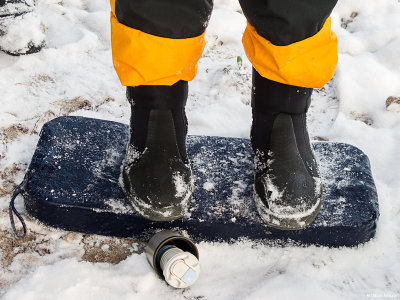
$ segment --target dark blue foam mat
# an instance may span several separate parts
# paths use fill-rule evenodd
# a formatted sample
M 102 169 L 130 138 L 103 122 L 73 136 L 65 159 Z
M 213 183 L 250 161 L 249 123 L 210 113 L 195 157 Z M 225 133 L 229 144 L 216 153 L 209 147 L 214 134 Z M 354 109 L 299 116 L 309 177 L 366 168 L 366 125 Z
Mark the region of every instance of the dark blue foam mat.
M 61 117 L 48 122 L 43 126 L 37 147 L 25 177 L 23 196 L 28 214 L 45 224 L 66 230 L 146 240 L 158 229 L 176 229 L 185 232 L 196 241 L 232 241 L 244 239 L 254 240 L 258 242 L 284 244 L 290 243 L 332 246 L 353 246 L 368 241 L 375 235 L 377 220 L 379 215 L 377 194 L 367 156 L 356 147 L 342 143 L 320 142 L 313 144 L 320 167 L 323 184 L 323 205 L 317 219 L 304 230 L 284 231 L 265 226 L 257 214 L 253 198 L 253 162 L 251 146 L 248 139 L 196 136 L 188 136 L 188 151 L 195 180 L 194 198 L 187 216 L 173 222 L 151 222 L 135 214 L 125 200 L 123 192 L 118 183 L 120 168 L 125 152 L 125 145 L 128 138 L 128 126 L 120 123 L 81 117 Z

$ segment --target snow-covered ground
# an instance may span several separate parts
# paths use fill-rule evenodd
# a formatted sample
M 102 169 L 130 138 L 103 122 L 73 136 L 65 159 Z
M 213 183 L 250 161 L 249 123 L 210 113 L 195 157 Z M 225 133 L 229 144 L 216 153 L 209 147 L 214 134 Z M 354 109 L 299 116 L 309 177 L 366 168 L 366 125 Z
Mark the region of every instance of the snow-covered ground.
M 335 76 L 325 87 L 315 92 L 309 117 L 309 127 L 312 138 L 350 143 L 360 148 L 369 156 L 379 195 L 381 214 L 376 238 L 366 244 L 356 248 L 331 249 L 322 247 L 272 247 L 244 242 L 231 245 L 220 243 L 200 243 L 202 275 L 196 285 L 186 290 L 175 290 L 159 279 L 149 266 L 143 253 L 143 245 L 127 239 L 118 239 L 65 232 L 43 227 L 28 220 L 29 235 L 24 241 L 16 240 L 11 233 L 7 209 L 11 191 L 21 181 L 34 150 L 40 128 L 46 121 L 61 115 L 81 115 L 128 123 L 129 109 L 122 87 L 113 69 L 110 50 L 109 5 L 107 0 L 37 0 L 37 7 L 46 29 L 46 48 L 34 55 L 15 57 L 0 53 L 0 294 L 3 299 L 256 299 L 331 299 L 400 298 L 400 104 L 385 105 L 388 97 L 400 97 L 400 3 L 396 0 L 341 0 L 332 15 L 333 27 L 339 38 L 339 63 Z M 241 37 L 246 21 L 236 0 L 217 0 L 206 36 L 208 43 L 199 65 L 198 75 L 191 85 L 187 112 L 190 124 L 190 134 L 248 137 L 251 119 L 249 100 L 251 68 L 241 45 Z M 16 207 L 24 213 L 22 200 L 18 199 Z M 243 58 L 243 66 L 239 68 L 237 56 Z

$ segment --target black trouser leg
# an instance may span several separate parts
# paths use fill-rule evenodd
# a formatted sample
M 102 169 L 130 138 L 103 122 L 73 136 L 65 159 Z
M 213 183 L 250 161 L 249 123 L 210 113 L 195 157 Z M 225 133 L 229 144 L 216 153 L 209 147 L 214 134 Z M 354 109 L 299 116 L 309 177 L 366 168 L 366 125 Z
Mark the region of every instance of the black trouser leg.
M 285 46 L 308 38 L 320 31 L 326 20 L 330 15 L 338 0 L 258 0 L 239 0 L 245 15 L 250 24 L 254 26 L 258 34 L 262 36 L 273 44 L 280 46 Z

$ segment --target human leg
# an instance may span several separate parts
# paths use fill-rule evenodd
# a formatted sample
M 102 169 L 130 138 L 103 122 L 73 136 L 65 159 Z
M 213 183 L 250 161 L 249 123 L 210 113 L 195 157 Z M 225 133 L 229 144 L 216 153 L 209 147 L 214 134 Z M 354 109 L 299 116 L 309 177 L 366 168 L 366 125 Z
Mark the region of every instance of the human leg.
M 169 221 L 179 218 L 184 214 L 190 200 L 191 192 L 191 173 L 186 152 L 187 122 L 185 112 L 185 106 L 188 94 L 188 81 L 193 79 L 196 73 L 198 60 L 204 48 L 204 31 L 211 13 L 212 0 L 175 0 L 171 1 L 155 0 L 137 1 L 117 0 L 111 2 L 112 10 L 111 18 L 113 58 L 114 66 L 122 84 L 127 86 L 127 98 L 131 105 L 130 139 L 128 145 L 121 178 L 121 182 L 128 200 L 137 212 L 149 219 L 157 221 Z
M 255 201 L 261 217 L 271 226 L 283 229 L 300 229 L 311 223 L 315 218 L 321 205 L 322 197 L 322 189 L 317 166 L 309 140 L 306 124 L 306 114 L 311 101 L 312 88 L 323 86 L 332 76 L 336 65 L 337 57 L 336 37 L 330 29 L 329 15 L 337 0 L 328 1 L 306 0 L 299 1 L 289 0 L 280 1 L 276 0 L 263 1 L 251 0 L 241 0 L 241 5 L 249 23 L 243 37 L 243 43 L 247 54 L 254 67 L 252 97 L 253 119 L 251 136 L 253 148 L 255 152 Z

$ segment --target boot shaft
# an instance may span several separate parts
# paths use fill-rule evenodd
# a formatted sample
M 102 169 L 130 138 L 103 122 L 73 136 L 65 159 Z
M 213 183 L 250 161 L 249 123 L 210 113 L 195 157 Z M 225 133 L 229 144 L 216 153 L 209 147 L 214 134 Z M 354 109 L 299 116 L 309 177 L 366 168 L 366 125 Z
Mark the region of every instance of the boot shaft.
M 251 100 L 252 108 L 258 112 L 274 114 L 279 113 L 298 114 L 307 112 L 311 101 L 311 96 L 313 89 L 309 88 L 288 85 L 273 81 L 263 77 L 253 68 L 252 83 L 253 84 Z
M 129 86 L 127 88 L 127 98 L 131 105 L 141 108 L 152 109 L 184 109 L 185 107 L 188 95 L 188 82 L 182 80 L 170 86 L 158 85 L 145 85 L 133 87 Z
M 299 142 L 304 138 L 308 140 L 308 134 L 305 128 L 306 124 L 306 114 L 311 102 L 311 96 L 313 89 L 288 85 L 276 82 L 263 77 L 253 68 L 252 85 L 253 83 L 251 99 L 253 121 L 251 129 L 251 140 L 253 149 L 255 153 L 259 152 L 267 158 L 270 140 L 270 135 L 276 116 L 281 113 L 288 114 L 292 117 L 294 127 L 298 134 L 295 135 L 299 137 Z
M 185 107 L 188 95 L 188 81 L 180 81 L 171 86 L 147 86 L 127 87 L 127 98 L 131 105 L 130 136 L 130 144 L 134 146 L 140 153 L 144 151 L 147 146 L 149 139 L 149 135 L 160 140 L 160 147 L 162 147 L 162 141 L 166 139 L 166 134 L 162 132 L 154 132 L 153 128 L 159 128 L 152 126 L 162 121 L 158 119 L 158 115 L 170 119 L 170 122 L 173 126 L 168 130 L 172 131 L 168 133 L 169 139 L 173 139 L 179 151 L 181 158 L 184 163 L 188 163 L 188 159 L 186 151 L 187 120 L 185 112 Z

